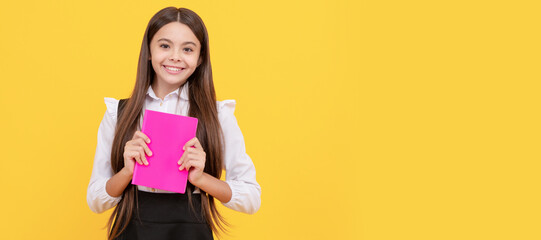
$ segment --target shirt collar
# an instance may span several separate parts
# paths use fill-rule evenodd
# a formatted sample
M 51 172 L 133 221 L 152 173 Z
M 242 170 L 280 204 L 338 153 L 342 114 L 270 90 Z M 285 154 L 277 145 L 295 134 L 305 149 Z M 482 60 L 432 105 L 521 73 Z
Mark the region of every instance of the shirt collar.
M 186 81 L 183 85 L 174 91 L 166 95 L 166 96 L 172 94 L 179 96 L 178 95 L 180 91 L 180 98 L 187 101 L 188 100 L 189 100 L 188 96 L 189 92 L 189 83 L 187 82 Z M 152 86 L 149 86 L 148 90 L 147 91 L 147 95 L 148 95 L 154 99 L 159 100 L 160 98 L 156 96 L 154 90 L 153 92 Z

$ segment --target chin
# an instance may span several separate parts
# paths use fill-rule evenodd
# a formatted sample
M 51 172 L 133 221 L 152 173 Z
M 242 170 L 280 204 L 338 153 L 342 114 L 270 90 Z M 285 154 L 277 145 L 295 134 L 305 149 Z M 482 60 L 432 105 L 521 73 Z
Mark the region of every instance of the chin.
M 170 81 L 166 80 L 165 83 L 168 85 L 175 85 L 180 86 L 186 82 L 186 80 L 172 80 L 174 81 L 168 80 Z

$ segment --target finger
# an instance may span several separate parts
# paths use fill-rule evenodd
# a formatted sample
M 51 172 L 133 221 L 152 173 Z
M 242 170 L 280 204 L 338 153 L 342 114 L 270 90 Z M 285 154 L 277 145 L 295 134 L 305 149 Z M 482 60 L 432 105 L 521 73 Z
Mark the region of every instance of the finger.
M 130 151 L 129 155 L 130 155 L 131 158 L 135 160 L 138 164 L 143 165 L 143 164 L 139 156 L 139 153 L 135 151 Z
M 192 161 L 187 161 L 184 165 L 184 167 L 188 172 L 192 166 Z
M 188 147 L 185 151 L 184 149 L 184 154 L 194 153 L 192 152 L 196 151 L 198 151 L 194 148 L 189 147 L 189 149 Z
M 147 135 L 140 131 L 136 131 L 134 134 L 133 139 L 140 138 L 142 138 L 147 144 L 150 143 L 150 139 Z
M 186 149 L 187 149 L 193 145 L 193 139 L 192 139 L 185 143 L 184 147 L 183 145 L 183 150 L 186 151 Z
M 189 170 L 186 168 L 187 162 L 188 161 L 183 161 L 185 162 L 182 162 L 179 168 L 179 170 L 185 170 L 183 169 Z
M 198 152 L 194 152 L 196 153 L 189 153 L 186 157 L 186 161 L 184 162 L 191 162 L 192 166 L 196 164 L 199 165 L 204 165 L 205 161 L 205 159 L 204 155 Z
M 183 158 L 179 168 L 179 170 L 183 170 L 184 169 L 189 170 L 189 165 L 190 167 L 189 163 L 191 162 L 191 157 L 192 157 L 190 153 L 185 153 L 183 156 Z
M 185 158 L 185 155 L 188 153 L 184 152 L 181 157 L 178 161 L 177 164 L 180 165 L 182 164 Z
M 144 164 L 144 165 L 148 165 L 148 162 L 145 155 L 144 149 L 143 147 L 139 147 L 138 151 L 139 153 L 139 155 L 141 159 Z
M 152 156 L 152 153 L 150 149 L 146 143 L 143 139 L 140 138 L 136 140 L 139 146 L 142 146 L 146 155 L 151 156 Z
M 193 160 L 194 153 L 186 152 L 185 155 L 185 161 L 183 162 L 187 162 Z
M 198 149 L 202 149 L 202 147 L 198 139 L 196 138 L 198 137 L 195 137 L 190 140 L 184 145 L 183 150 L 185 150 L 189 148 L 190 147 L 194 147 Z
M 203 163 L 206 159 L 206 153 L 203 151 L 199 149 L 194 148 L 190 148 L 185 152 L 189 160 L 194 160 L 203 161 Z
M 136 152 L 139 154 L 139 149 L 142 148 L 138 145 L 129 145 L 131 146 L 126 146 L 125 151 Z
M 126 151 L 129 158 L 134 160 L 141 165 L 145 165 L 144 164 L 141 158 L 141 150 L 143 149 L 137 146 L 128 146 L 130 147 L 126 147 Z
M 205 166 L 205 162 L 200 158 L 195 159 L 197 160 L 190 160 L 189 162 L 188 160 L 190 169 L 195 169 L 203 171 L 201 170 L 203 170 Z
M 131 140 L 126 142 L 126 147 L 129 146 L 134 145 L 134 140 Z
M 203 150 L 203 148 L 200 142 L 197 138 L 193 138 L 195 139 L 195 143 L 194 144 L 195 148 L 202 150 Z

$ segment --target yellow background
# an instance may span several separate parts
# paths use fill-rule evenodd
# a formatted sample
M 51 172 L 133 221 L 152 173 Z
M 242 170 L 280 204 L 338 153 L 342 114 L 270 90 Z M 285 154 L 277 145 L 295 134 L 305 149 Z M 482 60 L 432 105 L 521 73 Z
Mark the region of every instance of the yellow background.
M 257 179 L 262 187 L 262 207 L 254 216 L 220 208 L 233 226 L 229 239 L 541 239 L 540 148 L 540 5 L 535 1 L 393 1 L 389 0 L 233 1 L 204 0 L 176 1 L 66 1 L 3 1 L 0 5 L 0 129 L 1 162 L 0 239 L 105 239 L 104 225 L 111 211 L 98 215 L 90 211 L 86 202 L 86 191 L 92 168 L 98 126 L 105 111 L 103 97 L 128 98 L 134 84 L 137 60 L 144 30 L 148 21 L 159 9 L 171 5 L 190 8 L 202 17 L 209 31 L 212 63 L 219 100 L 237 99 L 236 115 L 257 170 Z

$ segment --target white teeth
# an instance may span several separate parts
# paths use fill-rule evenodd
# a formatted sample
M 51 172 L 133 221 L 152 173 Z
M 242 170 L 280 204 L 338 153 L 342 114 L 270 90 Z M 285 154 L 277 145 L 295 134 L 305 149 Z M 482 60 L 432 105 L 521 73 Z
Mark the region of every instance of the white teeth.
M 166 69 L 173 71 L 177 71 L 178 72 L 182 70 L 181 68 L 169 67 L 165 66 Z

